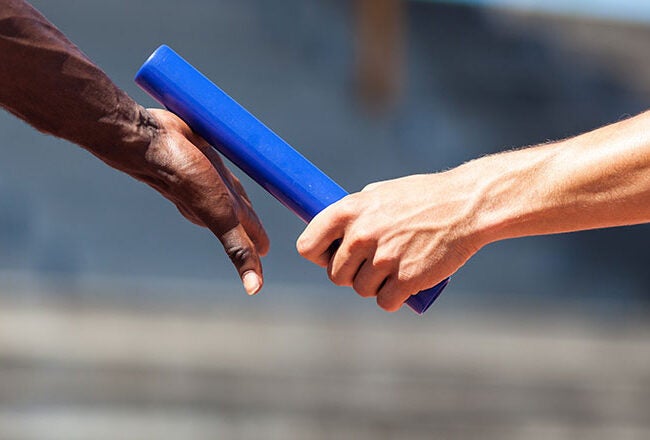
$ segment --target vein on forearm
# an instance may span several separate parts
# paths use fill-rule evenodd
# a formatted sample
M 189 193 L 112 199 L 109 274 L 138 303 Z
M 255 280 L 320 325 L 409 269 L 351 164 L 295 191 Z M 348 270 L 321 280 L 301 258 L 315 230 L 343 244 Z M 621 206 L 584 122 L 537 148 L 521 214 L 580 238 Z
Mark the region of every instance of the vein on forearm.
M 565 141 L 497 155 L 477 160 L 473 166 L 482 169 L 487 176 L 480 192 L 482 203 L 482 226 L 491 237 L 490 241 L 521 236 L 568 232 L 572 231 L 643 223 L 650 221 L 650 112 Z
M 565 203 L 571 203 L 580 208 L 587 214 L 593 214 L 592 227 L 613 226 L 645 222 L 650 221 L 650 113 L 645 113 L 633 118 L 594 131 L 567 141 L 558 160 L 557 168 L 558 180 L 563 182 L 563 189 L 569 199 Z

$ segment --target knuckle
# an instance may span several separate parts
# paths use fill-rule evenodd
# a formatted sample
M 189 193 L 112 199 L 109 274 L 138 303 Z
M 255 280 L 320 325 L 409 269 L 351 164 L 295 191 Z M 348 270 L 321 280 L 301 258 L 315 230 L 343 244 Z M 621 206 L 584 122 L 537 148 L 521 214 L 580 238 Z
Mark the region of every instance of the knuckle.
M 365 228 L 356 228 L 350 232 L 348 236 L 349 247 L 351 251 L 356 251 L 367 246 L 372 243 L 373 239 L 373 234 L 369 229 Z
M 384 310 L 388 312 L 394 312 L 398 310 L 401 306 L 394 296 L 391 296 L 383 294 L 377 296 L 377 305 Z
M 382 268 L 385 267 L 391 267 L 395 265 L 397 258 L 393 254 L 385 252 L 379 249 L 375 253 L 372 263 L 374 267 Z
M 216 236 L 228 247 L 235 247 L 232 243 L 239 244 L 241 239 L 233 237 L 233 230 L 238 226 L 239 221 L 233 207 L 226 203 L 221 204 L 218 202 L 215 204 L 200 200 L 193 200 L 193 210 L 197 215 Z
M 203 198 L 204 202 L 216 208 L 220 211 L 223 211 L 226 207 L 233 210 L 237 207 L 233 199 L 230 194 L 224 191 L 209 191 L 203 191 L 195 186 L 187 187 L 192 189 L 197 195 L 199 200 Z M 200 195 L 208 195 L 209 197 L 200 197 Z
M 345 197 L 335 204 L 334 207 L 336 214 L 337 218 L 342 221 L 345 221 L 353 217 L 358 213 L 359 209 L 359 204 L 354 194 Z
M 296 243 L 296 247 L 297 251 L 301 256 L 305 257 L 309 254 L 310 246 L 309 241 L 306 237 L 302 236 L 300 236 L 297 241 Z
M 254 256 L 254 252 L 250 247 L 242 245 L 236 245 L 232 246 L 229 246 L 225 249 L 226 253 L 230 259 L 234 264 L 238 266 L 250 260 Z
M 330 266 L 327 271 L 329 279 L 336 285 L 339 286 L 349 286 L 351 283 L 347 280 L 344 277 L 341 271 L 333 268 Z
M 361 192 L 365 192 L 370 191 L 376 188 L 379 184 L 379 182 L 375 182 L 365 185 Z
M 355 280 L 353 283 L 353 288 L 357 293 L 359 295 L 362 297 L 367 298 L 376 296 L 376 292 L 371 289 L 364 283 L 360 283 Z
M 400 284 L 405 285 L 411 284 L 413 282 L 417 279 L 417 275 L 416 274 L 413 270 L 406 268 L 400 268 L 398 271 L 397 275 L 397 279 Z

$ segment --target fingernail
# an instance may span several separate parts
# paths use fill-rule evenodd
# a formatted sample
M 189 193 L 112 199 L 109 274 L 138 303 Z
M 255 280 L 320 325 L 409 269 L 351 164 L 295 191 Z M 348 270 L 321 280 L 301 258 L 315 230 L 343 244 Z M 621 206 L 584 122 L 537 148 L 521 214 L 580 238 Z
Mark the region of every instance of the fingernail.
M 250 271 L 245 273 L 243 277 L 243 284 L 246 291 L 248 295 L 254 295 L 260 290 L 261 286 L 261 281 L 259 277 L 255 272 Z

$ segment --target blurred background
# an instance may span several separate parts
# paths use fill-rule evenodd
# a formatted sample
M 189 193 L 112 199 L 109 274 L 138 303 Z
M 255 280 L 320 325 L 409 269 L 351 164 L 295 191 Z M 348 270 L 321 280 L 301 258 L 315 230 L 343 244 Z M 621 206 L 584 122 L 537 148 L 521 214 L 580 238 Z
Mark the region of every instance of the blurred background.
M 330 285 L 324 272 L 299 258 L 293 245 L 304 225 L 246 177 L 242 178 L 273 243 L 264 261 L 266 285 L 258 297 L 248 298 L 215 238 L 184 220 L 171 204 L 145 186 L 109 168 L 78 147 L 42 134 L 2 111 L 0 178 L 0 439 L 341 439 L 650 439 L 650 229 L 649 225 L 509 241 L 488 246 L 460 270 L 433 308 L 422 318 L 405 309 L 389 315 L 347 289 Z M 136 70 L 157 46 L 166 42 L 346 188 L 354 192 L 370 182 L 410 174 L 445 170 L 477 156 L 575 135 L 647 110 L 650 99 L 650 5 L 646 0 L 499 0 L 450 1 L 362 0 L 224 0 L 158 1 L 36 0 L 31 2 L 72 39 L 120 85 L 145 106 L 156 104 L 131 82 Z

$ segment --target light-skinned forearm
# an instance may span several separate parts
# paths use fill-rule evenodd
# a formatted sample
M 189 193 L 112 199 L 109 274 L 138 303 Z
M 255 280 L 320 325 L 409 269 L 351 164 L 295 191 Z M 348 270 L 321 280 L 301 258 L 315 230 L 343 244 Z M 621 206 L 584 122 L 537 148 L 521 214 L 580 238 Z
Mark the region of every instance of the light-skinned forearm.
M 476 224 L 481 242 L 489 242 L 516 237 L 556 233 L 642 223 L 650 221 L 650 112 L 574 138 L 537 147 L 490 156 L 470 162 L 462 166 L 475 173 L 478 178 Z

